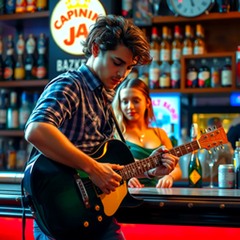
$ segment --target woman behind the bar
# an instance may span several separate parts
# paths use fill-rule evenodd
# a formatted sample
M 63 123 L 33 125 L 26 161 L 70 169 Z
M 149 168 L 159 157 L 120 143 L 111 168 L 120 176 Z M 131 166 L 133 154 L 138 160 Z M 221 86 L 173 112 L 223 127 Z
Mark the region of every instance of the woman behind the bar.
M 164 146 L 168 149 L 172 149 L 172 144 L 166 132 L 161 128 L 152 127 L 151 125 L 155 120 L 153 109 L 148 86 L 140 79 L 129 79 L 129 78 L 120 84 L 116 92 L 112 105 L 121 130 L 128 146 L 129 146 L 134 158 L 137 160 L 143 159 L 148 157 L 156 150 Z M 174 181 L 179 180 L 183 174 L 178 163 L 174 170 L 167 175 L 163 176 L 158 174 L 155 169 L 151 169 L 143 175 L 131 178 L 128 183 L 129 188 L 130 187 L 140 188 L 144 186 L 148 187 L 167 188 L 172 187 Z

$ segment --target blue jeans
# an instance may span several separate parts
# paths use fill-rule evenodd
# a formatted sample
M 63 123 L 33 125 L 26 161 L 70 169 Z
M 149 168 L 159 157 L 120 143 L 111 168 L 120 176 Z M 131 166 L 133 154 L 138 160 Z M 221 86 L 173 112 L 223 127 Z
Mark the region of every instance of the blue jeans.
M 117 222 L 116 219 L 113 218 L 113 220 L 110 224 L 106 231 L 101 238 L 97 238 L 96 236 L 96 240 L 126 240 L 120 226 Z M 50 238 L 45 235 L 38 226 L 35 220 L 34 222 L 34 226 L 33 230 L 34 234 L 34 239 L 37 240 L 55 240 L 52 238 Z M 70 238 L 69 240 L 71 240 Z M 79 240 L 81 240 L 80 238 Z

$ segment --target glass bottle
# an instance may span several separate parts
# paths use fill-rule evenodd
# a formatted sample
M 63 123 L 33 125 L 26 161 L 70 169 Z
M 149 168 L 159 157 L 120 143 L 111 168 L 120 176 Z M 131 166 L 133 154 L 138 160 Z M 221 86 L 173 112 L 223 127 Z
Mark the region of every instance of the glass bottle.
M 13 14 L 15 12 L 16 4 L 16 0 L 5 0 L 5 13 L 8 14 Z
M 197 24 L 196 27 L 196 38 L 194 42 L 194 54 L 197 55 L 206 53 L 205 44 L 204 36 L 204 32 L 203 28 L 201 24 Z
M 19 148 L 16 152 L 16 169 L 20 171 L 21 169 L 22 171 L 24 167 L 27 160 L 27 154 L 26 145 L 24 139 L 21 139 L 20 141 Z
M 159 88 L 169 88 L 171 87 L 171 83 L 170 76 L 171 67 L 169 63 L 169 62 L 164 60 L 164 62 L 163 60 L 160 66 L 160 73 L 159 84 Z
M 210 87 L 210 70 L 207 64 L 207 63 L 206 59 L 202 59 L 201 61 L 201 65 L 198 72 L 198 84 L 200 88 Z
M 15 11 L 17 13 L 22 13 L 26 12 L 26 6 L 27 4 L 26 0 L 16 0 L 16 4 Z
M 5 149 L 5 144 L 4 139 L 1 139 L 0 137 L 0 170 L 3 170 L 5 167 L 6 156 Z
M 173 62 L 175 60 L 179 60 L 181 59 L 182 47 L 181 36 L 180 27 L 177 25 L 175 25 L 174 30 L 174 40 L 172 42 L 171 52 L 172 54 L 172 58 Z
M 24 129 L 25 127 L 25 125 L 30 115 L 32 110 L 31 108 L 31 104 L 29 100 L 28 95 L 24 90 L 21 95 L 21 104 L 19 108 L 19 127 L 20 129 Z
M 4 79 L 3 75 L 4 77 L 4 68 L 3 53 L 3 42 L 1 34 L 0 37 L 0 81 L 3 81 Z
M 19 127 L 19 109 L 17 103 L 17 92 L 12 91 L 10 94 L 10 103 L 7 109 L 7 128 L 10 129 L 18 129 Z
M 236 141 L 235 145 L 234 156 L 235 173 L 236 175 L 236 188 L 240 189 L 240 141 Z
M 46 39 L 44 33 L 41 33 L 39 37 L 37 45 L 38 55 L 36 71 L 36 78 L 39 79 L 45 79 L 47 76 L 47 64 L 45 56 L 46 52 Z
M 163 26 L 162 29 L 162 38 L 160 46 L 160 61 L 170 61 L 170 60 L 171 54 L 170 56 L 171 50 L 171 43 L 169 41 L 169 35 L 168 28 L 167 26 Z
M 26 9 L 27 12 L 35 12 L 37 7 L 36 4 L 37 0 L 27 0 L 27 4 Z
M 171 66 L 170 73 L 171 84 L 171 88 L 180 88 L 181 71 L 181 65 L 179 60 L 174 60 Z
M 221 70 L 218 59 L 216 58 L 214 58 L 213 61 L 213 63 L 211 67 L 211 87 L 216 88 L 216 87 L 220 87 L 221 86 L 221 82 L 220 75 Z
M 42 11 L 47 10 L 47 5 L 48 1 L 46 0 L 37 0 L 36 3 L 37 11 Z
M 193 47 L 192 34 L 192 30 L 190 25 L 186 25 L 185 28 L 185 37 L 183 43 L 182 51 L 182 55 L 192 55 L 193 53 Z
M 13 37 L 12 35 L 8 35 L 7 44 L 6 57 L 4 63 L 4 80 L 14 80 L 14 71 L 15 65 L 14 52 L 14 48 Z
M 158 34 L 157 29 L 156 27 L 152 27 L 151 41 L 150 44 L 150 54 L 153 59 L 157 61 L 159 61 L 160 51 L 160 43 Z
M 226 58 L 225 61 L 225 63 L 223 67 L 222 66 L 221 77 L 221 83 L 222 87 L 231 87 L 232 85 L 232 73 L 231 62 L 230 58 Z
M 36 78 L 36 61 L 34 56 L 36 48 L 36 42 L 34 38 L 33 34 L 29 34 L 26 43 L 26 50 L 27 54 L 25 60 L 25 70 L 26 80 L 31 80 Z
M 199 159 L 198 152 L 197 148 L 196 150 L 195 149 L 191 154 L 191 155 L 188 168 L 188 177 L 189 187 L 194 188 L 201 188 L 202 186 L 202 168 L 201 163 Z M 192 145 L 193 145 L 195 141 L 196 144 L 198 132 L 198 125 L 195 123 L 193 123 L 191 127 L 191 133 Z
M 186 87 L 189 88 L 197 88 L 198 86 L 198 72 L 197 68 L 195 64 L 195 61 L 192 59 L 189 64 L 188 69 L 187 67 L 186 80 Z
M 11 138 L 8 142 L 7 151 L 7 160 L 6 158 L 7 164 L 7 169 L 10 170 L 15 170 L 16 168 L 16 150 L 14 144 L 14 142 Z
M 7 91 L 5 89 L 1 89 L 0 92 L 0 129 L 6 129 L 7 125 L 7 112 L 8 102 L 8 98 Z
M 17 59 L 14 70 L 14 79 L 17 80 L 23 80 L 25 77 L 25 70 L 23 57 L 25 49 L 25 42 L 21 33 L 18 38 L 17 45 Z
M 0 15 L 4 14 L 4 0 L 0 0 Z

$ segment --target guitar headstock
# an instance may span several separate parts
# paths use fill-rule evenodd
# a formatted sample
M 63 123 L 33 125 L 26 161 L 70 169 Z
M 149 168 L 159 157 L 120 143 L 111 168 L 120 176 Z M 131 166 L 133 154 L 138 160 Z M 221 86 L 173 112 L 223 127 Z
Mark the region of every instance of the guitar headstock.
M 228 143 L 228 140 L 225 132 L 222 126 L 220 125 L 218 126 L 213 126 L 208 128 L 206 132 L 202 134 L 198 141 L 201 149 L 202 148 L 208 150 L 212 148 L 214 148 L 218 146 L 222 146 L 224 144 Z

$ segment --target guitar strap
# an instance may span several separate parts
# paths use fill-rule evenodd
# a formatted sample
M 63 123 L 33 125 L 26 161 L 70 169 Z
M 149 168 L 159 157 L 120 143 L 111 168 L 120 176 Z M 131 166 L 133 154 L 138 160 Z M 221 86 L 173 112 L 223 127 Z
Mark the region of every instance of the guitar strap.
M 126 142 L 123 135 L 121 131 L 118 123 L 116 117 L 112 108 L 112 106 L 110 106 L 110 108 L 111 114 L 115 124 L 118 134 L 121 139 L 122 142 L 126 143 Z

